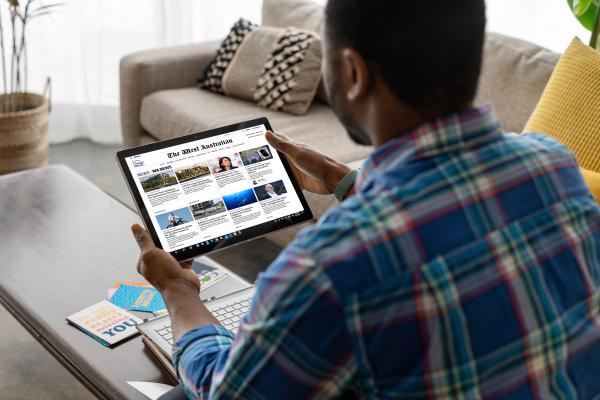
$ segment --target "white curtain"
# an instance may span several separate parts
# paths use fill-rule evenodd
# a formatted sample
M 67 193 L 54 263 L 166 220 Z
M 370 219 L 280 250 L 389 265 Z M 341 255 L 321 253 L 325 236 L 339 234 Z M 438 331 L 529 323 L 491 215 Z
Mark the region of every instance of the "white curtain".
M 239 17 L 244 17 L 260 23 L 260 0 L 71 0 L 49 17 L 42 17 L 30 23 L 28 42 L 29 68 L 30 73 L 29 90 L 40 92 L 48 75 L 52 78 L 52 107 L 50 127 L 50 141 L 54 143 L 67 141 L 79 137 L 89 138 L 100 143 L 118 143 L 121 139 L 118 105 L 118 67 L 120 58 L 127 54 L 144 49 L 222 38 Z
M 505 34 L 533 42 L 560 53 L 564 51 L 574 36 L 579 36 L 585 44 L 589 42 L 590 32 L 583 28 L 572 14 L 566 0 L 486 0 L 488 22 L 487 27 L 489 31 Z M 328 0 L 313 0 L 325 4 Z
M 577 20 L 572 14 L 566 0 L 487 0 L 488 30 L 521 38 L 539 44 L 556 52 L 563 53 L 574 36 L 578 36 L 584 43 L 588 43 L 591 35 Z
M 52 77 L 53 86 L 50 140 L 55 143 L 83 137 L 102 143 L 118 143 L 121 139 L 118 109 L 118 64 L 122 56 L 142 49 L 223 38 L 236 19 L 243 17 L 259 23 L 261 0 L 67 0 L 66 5 L 51 16 L 32 21 L 29 32 L 29 90 L 41 92 L 46 76 Z M 535 42 L 561 53 L 574 35 L 578 35 L 586 42 L 590 34 L 582 28 L 570 13 L 566 0 L 488 0 L 488 29 Z

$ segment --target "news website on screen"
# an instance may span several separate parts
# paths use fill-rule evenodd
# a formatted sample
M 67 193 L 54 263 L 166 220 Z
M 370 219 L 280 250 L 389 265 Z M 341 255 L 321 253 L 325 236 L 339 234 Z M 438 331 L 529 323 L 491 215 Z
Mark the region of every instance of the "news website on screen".
M 269 146 L 264 136 L 266 129 L 264 125 L 249 128 L 127 158 L 127 162 L 162 245 L 165 250 L 171 252 L 190 246 L 208 243 L 216 238 L 239 234 L 245 229 L 302 212 L 303 206 L 294 189 L 277 152 Z

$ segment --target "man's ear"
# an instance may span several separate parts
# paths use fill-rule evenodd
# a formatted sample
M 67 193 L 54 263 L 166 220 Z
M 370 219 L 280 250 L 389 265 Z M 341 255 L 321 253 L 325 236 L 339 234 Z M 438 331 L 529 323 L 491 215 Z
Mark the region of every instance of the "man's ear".
M 346 48 L 342 50 L 342 67 L 345 81 L 347 82 L 347 88 L 346 96 L 348 101 L 356 101 L 365 96 L 368 90 L 370 82 L 369 70 L 363 56 L 355 50 L 351 48 Z

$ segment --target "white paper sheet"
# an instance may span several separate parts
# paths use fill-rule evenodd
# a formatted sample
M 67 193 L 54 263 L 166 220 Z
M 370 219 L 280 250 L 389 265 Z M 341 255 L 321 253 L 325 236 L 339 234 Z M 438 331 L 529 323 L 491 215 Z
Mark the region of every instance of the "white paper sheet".
M 152 400 L 157 400 L 161 396 L 175 387 L 168 385 L 159 383 L 147 382 L 138 382 L 132 381 L 134 382 L 126 382 L 137 390 L 145 395 Z

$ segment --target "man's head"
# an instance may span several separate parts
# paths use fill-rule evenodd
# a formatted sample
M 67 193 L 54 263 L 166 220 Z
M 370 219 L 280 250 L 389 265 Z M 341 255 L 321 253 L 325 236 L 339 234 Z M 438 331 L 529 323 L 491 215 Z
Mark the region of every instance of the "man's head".
M 174 222 L 176 219 L 175 215 L 172 213 L 171 213 L 168 218 L 169 218 L 170 223 L 171 222 Z
M 485 27 L 485 0 L 436 0 L 424 2 L 416 1 L 362 0 L 328 0 L 323 35 L 324 50 L 323 73 L 330 104 L 355 141 L 366 144 L 377 141 L 370 129 L 394 129 L 378 122 L 373 119 L 395 121 L 396 127 L 410 129 L 411 121 L 415 123 L 446 114 L 463 110 L 472 104 L 476 92 L 481 66 Z M 402 132 L 389 132 L 396 135 Z
M 268 193 L 274 193 L 274 188 L 272 184 L 268 184 L 266 185 L 265 186 L 265 191 Z

